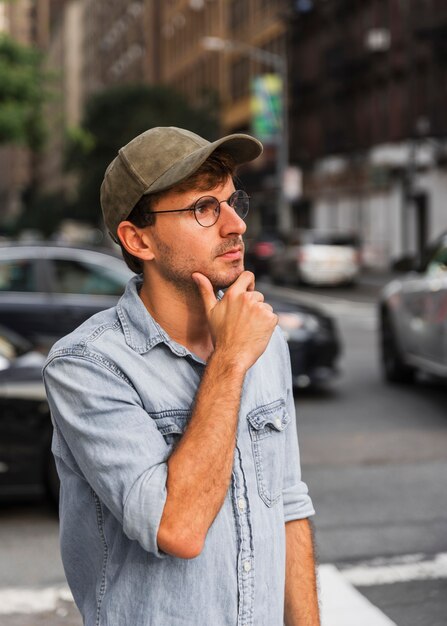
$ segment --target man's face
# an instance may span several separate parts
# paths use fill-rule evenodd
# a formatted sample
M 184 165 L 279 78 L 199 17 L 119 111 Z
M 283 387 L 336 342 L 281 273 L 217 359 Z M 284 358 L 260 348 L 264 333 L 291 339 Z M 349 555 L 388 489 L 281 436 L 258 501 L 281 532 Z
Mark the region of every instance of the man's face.
M 153 244 L 154 258 L 151 262 L 151 269 L 157 272 L 161 278 L 183 292 L 195 291 L 195 284 L 191 277 L 193 272 L 199 272 L 207 276 L 215 289 L 225 288 L 231 285 L 244 270 L 243 258 L 244 248 L 242 237 L 246 229 L 246 224 L 226 202 L 221 202 L 220 217 L 212 227 L 203 227 L 196 221 L 193 211 L 189 212 L 157 215 L 155 224 L 146 230 Z M 212 189 L 183 192 L 170 192 L 153 207 L 154 212 L 181 209 L 188 207 L 201 197 L 207 195 L 214 196 L 220 201 L 229 199 L 235 188 L 230 177 L 225 183 Z

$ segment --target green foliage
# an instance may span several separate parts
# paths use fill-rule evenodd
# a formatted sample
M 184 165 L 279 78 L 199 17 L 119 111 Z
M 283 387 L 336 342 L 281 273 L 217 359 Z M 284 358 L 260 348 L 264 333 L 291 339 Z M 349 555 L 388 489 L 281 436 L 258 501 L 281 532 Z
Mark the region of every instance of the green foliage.
M 0 144 L 15 143 L 27 145 L 33 150 L 37 150 L 42 146 L 45 134 L 42 113 L 42 107 L 45 96 L 43 74 L 41 67 L 42 57 L 36 50 L 21 45 L 8 36 L 0 34 Z
M 62 192 L 42 195 L 34 195 L 28 200 L 26 210 L 22 212 L 14 224 L 13 235 L 17 235 L 24 230 L 35 230 L 40 232 L 43 236 L 47 238 L 57 231 L 58 226 L 65 218 L 70 216 L 70 204 Z
M 128 85 L 108 89 L 93 96 L 87 104 L 82 129 L 71 129 L 67 138 L 66 164 L 68 169 L 74 169 L 80 173 L 79 197 L 71 217 L 96 224 L 100 224 L 99 190 L 106 168 L 116 155 L 119 149 L 137 135 L 154 126 L 177 126 L 186 128 L 211 140 L 216 139 L 218 127 L 216 103 L 210 100 L 200 107 L 192 107 L 185 98 L 170 88 L 164 86 Z

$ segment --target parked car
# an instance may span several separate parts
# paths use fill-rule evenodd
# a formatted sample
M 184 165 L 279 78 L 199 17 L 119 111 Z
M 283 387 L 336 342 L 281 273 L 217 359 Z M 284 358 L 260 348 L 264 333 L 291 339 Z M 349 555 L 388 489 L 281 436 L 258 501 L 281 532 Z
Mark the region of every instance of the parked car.
M 41 370 L 46 356 L 34 350 L 27 340 L 6 328 L 0 326 L 0 495 L 9 497 L 20 495 L 40 495 L 47 492 L 55 502 L 58 497 L 59 483 L 52 454 L 50 450 L 52 431 L 51 419 L 41 375 Z
M 35 345 L 47 349 L 60 337 L 70 332 L 94 313 L 112 306 L 116 303 L 132 273 L 126 266 L 121 258 L 112 252 L 49 244 L 12 244 L 0 246 L 0 323 L 22 335 Z
M 381 364 L 384 377 L 387 381 L 401 383 L 412 381 L 416 372 L 420 370 L 433 375 L 447 378 L 447 232 L 445 232 L 428 247 L 421 263 L 414 262 L 414 270 L 387 284 L 381 294 L 379 305 Z
M 0 319 L 8 318 L 15 328 L 25 328 L 27 337 L 0 325 L 0 495 L 49 493 L 53 500 L 58 498 L 58 479 L 50 449 L 52 429 L 50 415 L 41 376 L 41 372 L 49 342 L 69 331 L 99 309 L 115 305 L 130 275 L 122 260 L 112 254 L 69 247 L 41 245 L 0 248 Z M 271 303 L 279 317 L 279 324 L 285 334 L 290 351 L 294 386 L 300 388 L 328 383 L 338 374 L 337 364 L 341 349 L 337 329 L 333 320 L 316 308 L 286 301 L 267 293 L 266 300 Z M 32 346 L 37 339 L 38 351 Z
M 296 283 L 300 282 L 313 285 L 335 285 L 346 284 L 353 285 L 357 280 L 361 267 L 361 259 L 359 239 L 355 234 L 312 230 L 299 230 L 291 233 L 285 246 L 270 260 L 271 276 L 274 282 L 283 283 Z
M 278 317 L 278 322 L 287 340 L 291 358 L 293 384 L 295 389 L 310 387 L 318 388 L 326 385 L 334 380 L 339 374 L 338 362 L 341 354 L 341 343 L 337 326 L 333 318 L 322 312 L 319 308 L 285 300 L 271 295 L 268 290 L 264 290 L 265 300 L 271 304 Z
M 247 240 L 246 245 L 246 249 L 245 264 L 247 268 L 254 272 L 257 278 L 270 274 L 270 266 L 272 259 L 276 257 L 284 248 L 285 243 L 283 237 L 277 233 L 272 231 L 266 231 L 259 234 L 251 240 Z

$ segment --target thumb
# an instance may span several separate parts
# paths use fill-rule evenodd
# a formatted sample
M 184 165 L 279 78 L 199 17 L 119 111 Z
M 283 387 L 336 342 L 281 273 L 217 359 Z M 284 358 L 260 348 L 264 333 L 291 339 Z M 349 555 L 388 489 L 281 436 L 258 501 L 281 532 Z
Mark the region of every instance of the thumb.
M 207 313 L 213 309 L 217 301 L 212 284 L 206 276 L 198 272 L 194 272 L 192 275 L 192 278 L 196 285 L 202 298 Z

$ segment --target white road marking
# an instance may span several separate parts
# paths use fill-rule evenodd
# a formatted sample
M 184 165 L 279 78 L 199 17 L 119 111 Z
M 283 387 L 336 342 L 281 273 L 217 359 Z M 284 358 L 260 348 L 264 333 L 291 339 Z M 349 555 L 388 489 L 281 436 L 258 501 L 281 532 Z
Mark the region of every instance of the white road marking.
M 74 602 L 68 586 L 64 585 L 59 586 L 49 587 L 40 589 L 32 588 L 8 588 L 0 589 L 0 614 L 12 614 L 16 613 L 23 614 L 31 614 L 45 612 L 51 612 L 56 610 L 60 602 Z
M 442 579 L 447 578 L 447 553 L 441 553 L 428 560 L 422 555 L 409 555 L 405 557 L 386 561 L 382 560 L 377 560 L 345 569 L 341 571 L 342 575 L 352 584 L 356 586 L 367 586 L 389 584 L 412 581 Z
M 322 615 L 322 626 L 397 626 L 354 587 L 389 584 L 409 581 L 447 578 L 447 553 L 441 553 L 430 559 L 421 554 L 408 555 L 387 559 L 375 559 L 362 564 L 338 570 L 333 564 L 319 565 L 320 600 Z M 73 602 L 73 598 L 67 585 L 61 585 L 44 588 L 0 588 L 0 614 L 28 614 L 58 611 L 62 602 Z
M 349 583 L 344 576 L 334 565 L 320 565 L 319 570 L 321 621 L 323 626 L 367 626 L 398 626 L 375 606 Z

